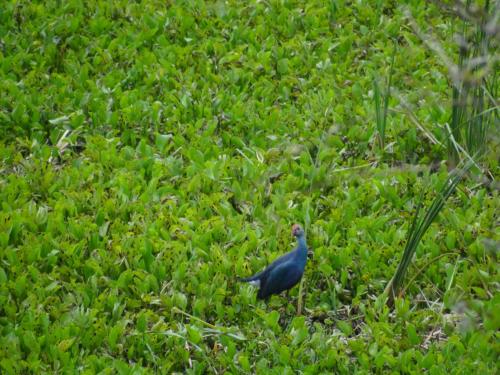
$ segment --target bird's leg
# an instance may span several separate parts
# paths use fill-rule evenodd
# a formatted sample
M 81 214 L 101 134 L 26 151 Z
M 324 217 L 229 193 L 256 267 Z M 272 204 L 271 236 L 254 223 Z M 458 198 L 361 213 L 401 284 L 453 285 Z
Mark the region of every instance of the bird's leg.
M 299 288 L 297 302 L 296 316 L 300 316 L 302 314 L 303 300 L 303 294 L 304 278 L 302 278 L 300 283 Z
M 286 298 L 288 302 L 286 306 L 285 312 L 286 310 L 287 314 L 291 312 L 293 316 L 293 311 L 291 311 L 291 307 L 293 306 L 293 298 L 290 294 L 290 289 L 289 289 L 285 291 Z

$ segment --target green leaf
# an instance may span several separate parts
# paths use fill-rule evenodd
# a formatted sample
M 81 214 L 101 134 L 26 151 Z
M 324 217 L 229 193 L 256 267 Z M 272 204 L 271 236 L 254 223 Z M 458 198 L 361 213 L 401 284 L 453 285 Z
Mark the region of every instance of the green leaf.
M 154 260 L 153 253 L 153 247 L 151 242 L 149 239 L 145 239 L 144 242 L 144 246 L 143 250 L 142 257 L 144 261 L 145 269 L 149 272 L 151 272 L 151 266 Z
M 109 346 L 112 351 L 116 350 L 117 346 L 117 343 L 122 333 L 122 328 L 120 324 L 113 326 L 110 331 L 108 337 L 108 342 Z
M 296 346 L 302 343 L 309 335 L 309 333 L 307 327 L 301 327 L 303 328 L 293 329 L 290 335 L 293 337 L 292 342 L 292 346 Z
M 146 313 L 140 313 L 137 320 L 137 330 L 142 333 L 143 333 L 146 331 L 147 325 L 147 318 L 145 314 Z
M 238 361 L 239 363 L 242 367 L 244 371 L 250 372 L 251 370 L 251 368 L 249 360 L 247 356 L 243 355 L 239 355 L 238 357 Z
M 190 340 L 195 344 L 199 344 L 202 340 L 203 338 L 201 333 L 198 327 L 189 325 L 187 328 Z
M 421 339 L 417 333 L 414 325 L 410 323 L 408 323 L 407 328 L 407 334 L 411 344 L 414 345 L 419 345 L 421 341 Z
M 288 64 L 288 59 L 284 58 L 279 60 L 278 61 L 277 66 L 277 70 L 279 74 L 283 75 L 288 73 L 289 69 Z
M 352 328 L 351 324 L 348 323 L 340 320 L 336 322 L 338 327 L 346 336 L 350 336 L 352 333 Z
M 62 352 L 66 352 L 69 348 L 70 349 L 76 340 L 76 338 L 72 338 L 68 339 L 65 339 L 59 342 L 58 346 L 57 344 L 58 349 Z

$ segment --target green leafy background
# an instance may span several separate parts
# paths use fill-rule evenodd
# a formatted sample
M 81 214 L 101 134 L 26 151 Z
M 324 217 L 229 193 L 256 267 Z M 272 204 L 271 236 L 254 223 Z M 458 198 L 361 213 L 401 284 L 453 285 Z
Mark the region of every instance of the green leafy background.
M 0 373 L 31 373 L 295 373 L 497 373 L 499 315 L 498 272 L 498 192 L 481 186 L 458 189 L 423 239 L 408 278 L 425 267 L 391 311 L 380 297 L 400 258 L 409 224 L 422 190 L 426 204 L 434 197 L 433 189 L 446 181 L 447 167 L 438 163 L 431 174 L 429 165 L 446 157 L 445 149 L 428 141 L 392 98 L 387 128 L 385 153 L 377 149 L 372 76 L 385 78 L 395 49 L 393 84 L 419 119 L 438 139 L 443 139 L 443 125 L 449 118 L 449 85 L 446 69 L 411 30 L 400 2 L 366 1 L 48 1 L 6 1 L 0 12 Z M 297 315 L 298 286 L 287 296 L 275 296 L 267 303 L 257 301 L 253 288 L 235 279 L 255 272 L 294 246 L 289 227 L 296 222 L 304 225 L 312 252 L 303 281 L 303 311 Z M 418 24 L 432 28 L 448 53 L 456 53 L 454 20 L 438 7 L 418 1 L 406 1 Z M 498 177 L 497 157 L 487 161 Z

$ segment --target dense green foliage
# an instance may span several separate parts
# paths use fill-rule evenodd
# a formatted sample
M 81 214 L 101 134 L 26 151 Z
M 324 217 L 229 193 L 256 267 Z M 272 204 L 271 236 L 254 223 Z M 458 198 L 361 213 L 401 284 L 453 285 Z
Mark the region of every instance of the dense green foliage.
M 343 373 L 497 373 L 499 314 L 498 243 L 498 191 L 474 182 L 457 190 L 423 238 L 408 275 L 412 282 L 391 311 L 380 296 L 398 264 L 411 219 L 424 190 L 424 206 L 434 199 L 433 189 L 447 180 L 445 123 L 450 119 L 450 89 L 446 69 L 413 32 L 397 2 L 369 1 L 178 1 L 49 1 L 5 1 L 0 12 L 0 373 L 213 373 Z M 302 286 L 302 314 L 297 314 L 299 286 L 287 296 L 275 296 L 267 303 L 256 300 L 254 288 L 235 280 L 257 271 L 293 246 L 289 228 L 295 221 L 304 225 L 312 252 Z M 432 28 L 448 53 L 457 53 L 453 41 L 454 19 L 438 8 L 420 1 L 407 2 L 416 23 Z M 384 127 L 385 149 L 379 149 L 372 82 L 387 78 L 396 45 L 390 90 L 398 94 L 387 100 L 390 110 Z M 492 175 L 498 177 L 497 156 L 486 159 Z

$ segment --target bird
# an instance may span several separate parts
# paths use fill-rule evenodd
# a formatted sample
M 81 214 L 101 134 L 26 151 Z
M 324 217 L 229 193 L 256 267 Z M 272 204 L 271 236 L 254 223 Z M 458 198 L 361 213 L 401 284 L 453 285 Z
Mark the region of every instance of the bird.
M 274 261 L 264 270 L 252 276 L 244 278 L 240 278 L 239 281 L 246 282 L 259 288 L 257 295 L 257 299 L 267 299 L 273 294 L 278 294 L 295 286 L 302 278 L 307 260 L 308 251 L 304 231 L 299 224 L 292 225 L 292 234 L 297 240 L 298 245 L 295 249 L 285 254 Z

